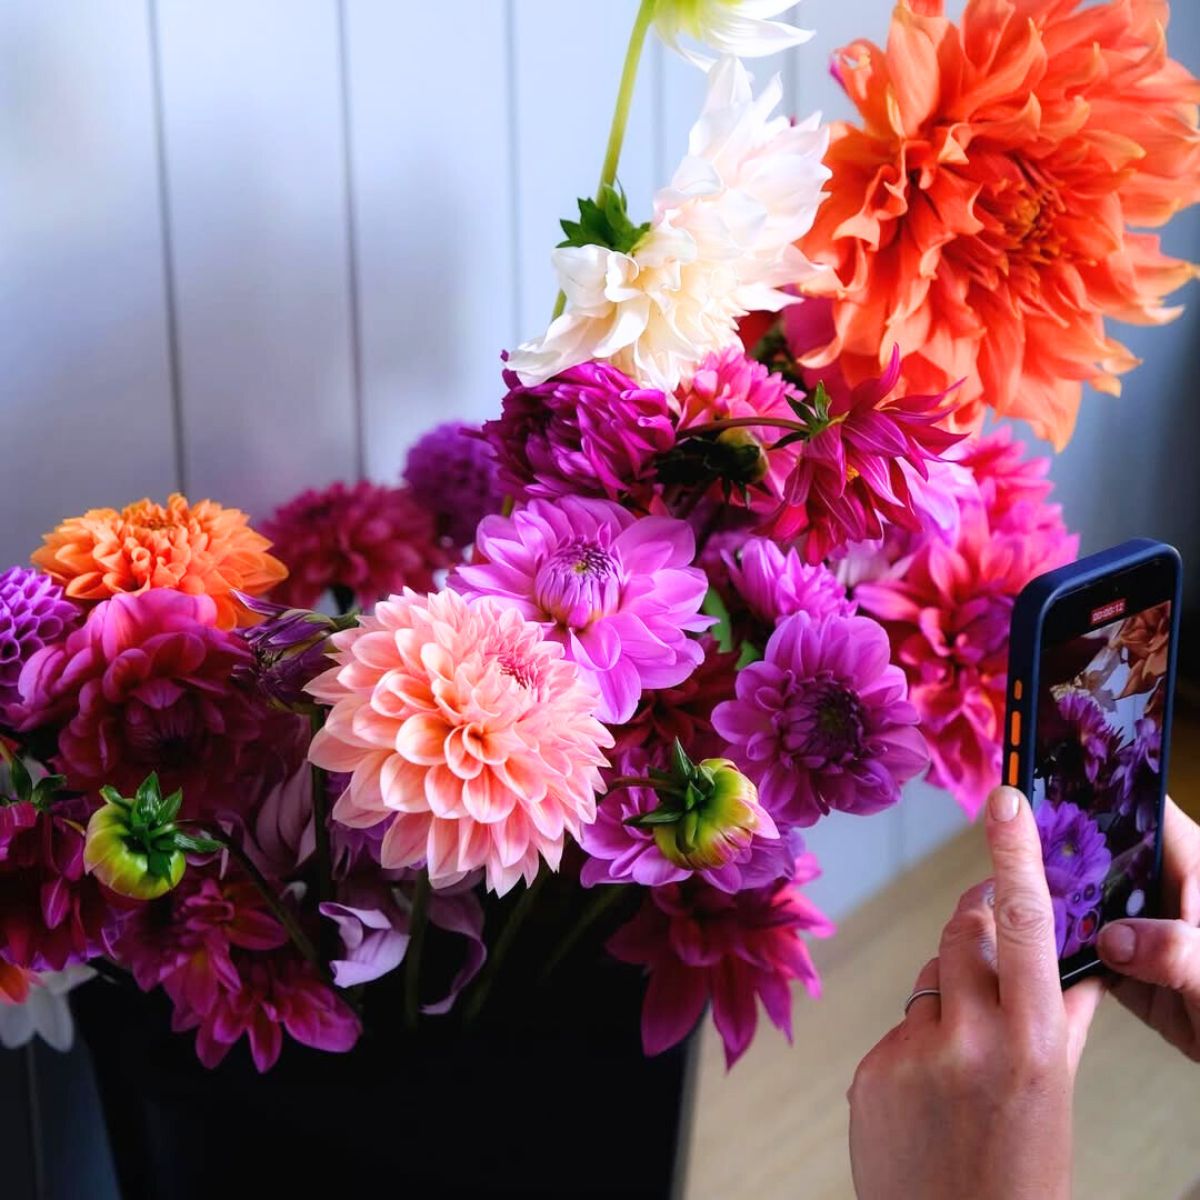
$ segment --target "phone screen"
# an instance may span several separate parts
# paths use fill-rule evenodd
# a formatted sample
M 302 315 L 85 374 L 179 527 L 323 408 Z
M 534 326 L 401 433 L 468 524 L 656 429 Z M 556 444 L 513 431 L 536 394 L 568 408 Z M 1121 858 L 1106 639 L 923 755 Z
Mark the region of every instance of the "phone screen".
M 1058 950 L 1064 977 L 1096 961 L 1095 940 L 1105 922 L 1127 916 L 1148 915 L 1156 902 L 1157 840 L 1163 786 L 1162 757 L 1171 647 L 1171 604 L 1169 599 L 1142 606 L 1148 595 L 1104 600 L 1094 594 L 1047 621 L 1041 653 L 1032 796 L 1055 913 Z

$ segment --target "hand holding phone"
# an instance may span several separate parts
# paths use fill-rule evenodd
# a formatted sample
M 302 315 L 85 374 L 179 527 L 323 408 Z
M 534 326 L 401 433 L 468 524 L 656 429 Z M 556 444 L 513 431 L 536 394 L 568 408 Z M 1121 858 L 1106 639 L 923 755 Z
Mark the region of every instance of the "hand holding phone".
M 1139 539 L 1034 579 L 1019 596 L 1014 609 L 1010 657 L 1005 781 L 1024 790 L 1034 805 L 1056 921 L 1056 946 L 1065 985 L 1102 968 L 1096 945 L 1101 928 L 1116 919 L 1158 915 L 1162 820 L 1178 641 L 1180 565 L 1176 551 L 1163 544 Z

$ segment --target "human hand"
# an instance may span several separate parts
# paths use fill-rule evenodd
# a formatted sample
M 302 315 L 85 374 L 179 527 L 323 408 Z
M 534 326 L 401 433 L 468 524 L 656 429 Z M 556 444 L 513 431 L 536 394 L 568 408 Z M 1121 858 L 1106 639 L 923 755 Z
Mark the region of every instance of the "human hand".
M 1104 963 L 1121 977 L 1110 988 L 1121 1003 L 1187 1056 L 1200 1062 L 1200 928 L 1200 828 L 1168 798 L 1165 805 L 1163 837 L 1163 912 L 1174 919 L 1125 919 L 1110 923 L 1101 930 L 1097 947 Z
M 1026 799 L 1012 788 L 998 788 L 988 800 L 986 827 L 995 880 L 966 892 L 942 935 L 938 956 L 922 969 L 912 990 L 939 989 L 941 995 L 917 997 L 901 1022 L 861 1062 L 850 1090 L 850 1148 L 854 1182 L 860 1200 L 920 1197 L 930 1200 L 1065 1200 L 1070 1196 L 1073 1084 L 1086 1034 L 1102 990 L 1094 979 L 1063 992 L 1059 980 L 1053 915 L 1036 824 Z

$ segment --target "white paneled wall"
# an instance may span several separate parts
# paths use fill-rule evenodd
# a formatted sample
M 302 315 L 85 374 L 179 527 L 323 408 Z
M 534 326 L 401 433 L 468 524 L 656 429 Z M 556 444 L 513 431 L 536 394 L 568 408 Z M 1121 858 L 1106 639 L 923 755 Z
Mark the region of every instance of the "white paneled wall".
M 182 488 L 263 514 L 300 488 L 360 474 L 392 481 L 413 438 L 438 419 L 488 417 L 499 404 L 499 351 L 543 327 L 555 298 L 548 255 L 577 196 L 594 190 L 635 0 L 3 0 L 0 15 L 0 565 L 23 559 L 61 515 Z M 1127 504 L 1104 502 L 1121 467 L 1145 461 L 1162 478 L 1183 436 L 1200 453 L 1191 420 L 1194 324 L 1138 338 L 1159 366 L 1131 379 L 1128 400 L 1090 399 L 1080 435 L 1059 466 L 1069 515 L 1093 545 L 1140 530 L 1188 539 L 1191 519 L 1168 491 L 1130 484 Z M 828 867 L 818 898 L 841 912 L 962 823 L 945 795 L 917 787 L 896 811 L 866 820 L 835 816 L 810 839 Z M 652 190 L 670 176 L 704 92 L 701 74 L 651 41 L 646 51 L 620 174 L 636 218 L 647 215 Z M 831 50 L 858 36 L 884 38 L 891 0 L 803 0 L 796 19 L 818 33 L 810 45 L 753 69 L 760 80 L 781 69 L 788 103 L 798 112 L 847 113 L 826 68 Z M 1176 4 L 1174 49 L 1196 58 L 1200 4 Z M 1173 235 L 1175 252 L 1198 256 L 1196 223 Z

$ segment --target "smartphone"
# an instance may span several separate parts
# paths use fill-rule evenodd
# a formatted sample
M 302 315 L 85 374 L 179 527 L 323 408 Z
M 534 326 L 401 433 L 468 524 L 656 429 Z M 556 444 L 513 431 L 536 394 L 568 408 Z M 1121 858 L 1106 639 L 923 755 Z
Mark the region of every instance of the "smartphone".
M 1031 580 L 1017 599 L 1012 616 L 1003 779 L 1029 796 L 1038 825 L 1054 909 L 1061 978 L 1065 986 L 1102 969 L 1094 946 L 1101 928 L 1114 918 L 1158 915 L 1162 848 L 1161 831 L 1179 638 L 1181 563 L 1176 549 L 1163 543 L 1138 538 Z

